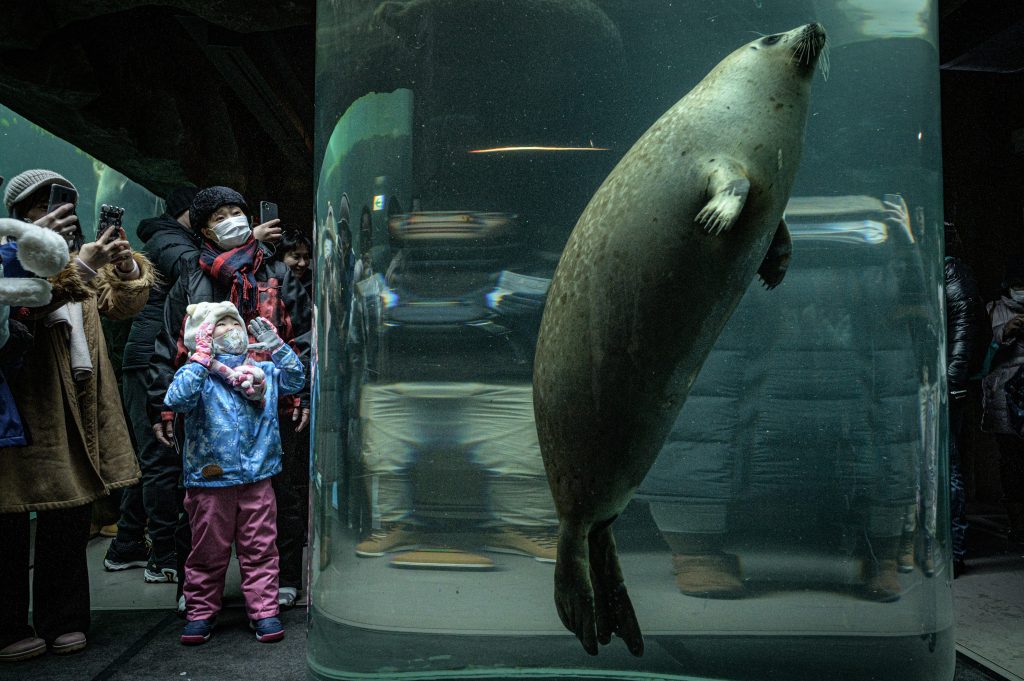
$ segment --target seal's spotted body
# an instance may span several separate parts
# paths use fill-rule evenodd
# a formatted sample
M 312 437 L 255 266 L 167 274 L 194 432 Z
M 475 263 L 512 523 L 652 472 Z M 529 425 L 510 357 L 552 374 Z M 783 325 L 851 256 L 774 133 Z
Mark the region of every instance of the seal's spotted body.
M 555 596 L 560 618 L 592 654 L 616 632 L 636 656 L 642 654 L 642 637 L 622 580 L 610 525 L 626 505 L 653 462 L 710 349 L 756 272 L 770 288 L 782 282 L 791 246 L 782 216 L 800 158 L 814 64 L 825 40 L 824 30 L 815 23 L 778 35 L 760 39 L 734 51 L 662 117 L 633 146 L 598 189 L 573 230 L 552 281 L 538 341 L 534 374 L 534 402 L 541 449 L 560 520 Z

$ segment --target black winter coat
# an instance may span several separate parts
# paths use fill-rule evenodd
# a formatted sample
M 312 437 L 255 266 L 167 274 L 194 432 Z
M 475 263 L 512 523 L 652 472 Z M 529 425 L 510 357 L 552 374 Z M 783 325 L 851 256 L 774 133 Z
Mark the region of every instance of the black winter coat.
M 159 275 L 159 283 L 152 287 L 147 305 L 134 319 L 123 353 L 122 370 L 148 368 L 152 359 L 156 339 L 164 325 L 164 305 L 167 293 L 176 282 L 183 270 L 196 262 L 200 247 L 200 238 L 174 218 L 166 214 L 141 221 L 137 229 L 137 234 L 144 244 L 143 252 L 156 268 Z
M 948 390 L 953 396 L 962 396 L 967 389 L 969 378 L 978 369 L 990 336 L 985 309 L 973 274 L 967 265 L 955 257 L 946 257 L 944 266 L 947 321 L 947 368 Z
M 188 353 L 183 343 L 182 334 L 188 304 L 230 300 L 230 289 L 214 281 L 201 269 L 197 259 L 192 261 L 170 290 L 165 301 L 162 328 L 157 338 L 150 364 L 148 395 L 148 411 L 151 424 L 161 421 L 168 412 L 163 403 L 164 396 L 176 370 L 187 361 Z M 302 391 L 296 395 L 302 405 L 309 404 L 309 387 L 308 372 L 310 353 L 311 304 L 301 283 L 294 278 L 285 264 L 267 259 L 255 273 L 259 294 L 258 308 L 255 316 L 262 316 L 275 325 L 281 338 L 292 346 L 307 368 L 307 381 Z M 243 315 L 247 324 L 252 319 Z

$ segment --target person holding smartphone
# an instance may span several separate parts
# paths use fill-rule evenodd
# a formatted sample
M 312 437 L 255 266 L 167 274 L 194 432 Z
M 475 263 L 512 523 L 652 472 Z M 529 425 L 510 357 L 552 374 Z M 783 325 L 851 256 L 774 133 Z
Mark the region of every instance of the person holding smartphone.
M 89 583 L 86 556 L 92 501 L 137 481 L 139 474 L 100 324 L 100 314 L 113 319 L 131 318 L 144 307 L 155 271 L 144 257 L 134 253 L 119 231 L 99 224 L 97 241 L 86 243 L 75 211 L 77 192 L 70 180 L 50 170 L 28 170 L 9 180 L 3 199 L 10 216 L 58 231 L 72 246 L 70 263 L 52 279 L 52 300 L 47 306 L 18 309 L 17 316 L 35 337 L 18 374 L 9 381 L 31 441 L 26 447 L 0 448 L 0 533 L 6 546 L 0 558 L 0 661 L 16 661 L 47 652 L 68 653 L 84 649 L 90 621 Z M 30 512 L 36 512 L 35 549 L 33 567 L 33 626 L 29 625 Z M 69 203 L 50 206 L 51 185 L 70 188 Z

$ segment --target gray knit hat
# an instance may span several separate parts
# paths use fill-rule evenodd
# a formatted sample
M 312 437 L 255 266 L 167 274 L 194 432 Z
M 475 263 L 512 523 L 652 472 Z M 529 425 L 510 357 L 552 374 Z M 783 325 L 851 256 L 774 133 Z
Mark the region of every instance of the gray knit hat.
M 10 180 L 4 193 L 4 202 L 9 214 L 13 214 L 12 209 L 15 205 L 28 198 L 39 189 L 55 184 L 62 184 L 74 189 L 77 195 L 77 189 L 68 179 L 53 171 L 42 169 L 35 169 L 22 172 Z

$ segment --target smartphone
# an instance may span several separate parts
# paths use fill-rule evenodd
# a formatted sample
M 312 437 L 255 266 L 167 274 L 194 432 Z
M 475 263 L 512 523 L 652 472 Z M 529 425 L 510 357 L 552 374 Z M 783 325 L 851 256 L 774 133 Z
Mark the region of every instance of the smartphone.
M 267 222 L 278 218 L 278 207 L 276 203 L 265 201 L 260 201 L 260 224 L 264 224 Z
M 115 232 L 109 240 L 115 240 L 124 236 L 124 232 L 122 226 L 123 220 L 124 208 L 108 204 L 103 204 L 100 209 L 99 222 L 99 230 L 101 235 L 112 226 L 116 228 Z
M 60 206 L 66 204 L 75 204 L 77 197 L 77 193 L 73 188 L 58 184 L 51 185 L 47 213 L 51 213 Z

